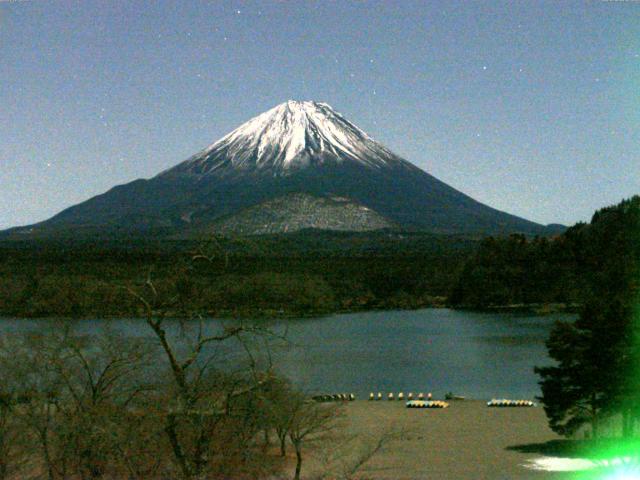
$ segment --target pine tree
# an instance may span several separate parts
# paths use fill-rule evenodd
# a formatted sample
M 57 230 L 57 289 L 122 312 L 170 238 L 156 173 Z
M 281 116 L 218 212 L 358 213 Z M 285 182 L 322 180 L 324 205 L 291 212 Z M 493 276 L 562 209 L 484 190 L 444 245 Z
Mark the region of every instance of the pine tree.
M 623 435 L 632 436 L 640 418 L 640 318 L 638 310 L 638 287 L 640 276 L 640 197 L 634 197 L 615 206 L 603 209 L 594 214 L 591 225 L 587 228 L 582 257 L 585 261 L 584 275 L 588 284 L 582 309 L 576 322 L 559 322 L 551 333 L 547 346 L 550 355 L 557 365 L 535 369 L 541 377 L 542 401 L 552 430 L 568 436 L 586 423 L 591 424 L 594 436 L 598 435 L 598 427 L 602 418 L 616 414 L 622 414 Z

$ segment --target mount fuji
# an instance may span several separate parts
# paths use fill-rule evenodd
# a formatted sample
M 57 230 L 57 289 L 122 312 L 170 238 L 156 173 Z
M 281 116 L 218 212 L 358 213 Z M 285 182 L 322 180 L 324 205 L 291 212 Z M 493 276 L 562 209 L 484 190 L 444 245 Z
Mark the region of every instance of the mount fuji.
M 288 232 L 309 228 L 332 230 L 359 231 L 391 228 L 453 234 L 505 234 L 514 232 L 545 235 L 551 232 L 549 228 L 489 207 L 454 189 L 387 149 L 325 103 L 287 101 L 253 118 L 208 147 L 175 166 L 149 179 L 141 179 L 119 186 L 70 208 L 39 224 L 11 229 L 11 234 L 37 236 L 68 232 L 94 234 L 107 231 L 115 233 L 185 236 L 219 233 L 254 234 Z

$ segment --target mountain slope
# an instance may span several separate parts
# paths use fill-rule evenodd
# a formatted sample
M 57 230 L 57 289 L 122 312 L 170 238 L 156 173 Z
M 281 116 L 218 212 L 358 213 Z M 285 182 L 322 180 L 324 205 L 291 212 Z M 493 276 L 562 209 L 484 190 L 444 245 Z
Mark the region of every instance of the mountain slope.
M 142 232 L 164 229 L 177 234 L 196 231 L 211 231 L 222 224 L 220 220 L 248 210 L 258 216 L 266 214 L 259 207 L 274 199 L 288 198 L 292 203 L 306 197 L 299 194 L 320 198 L 340 197 L 368 209 L 387 222 L 402 228 L 444 233 L 494 234 L 517 232 L 528 234 L 546 234 L 546 227 L 486 206 L 461 193 L 396 155 L 324 103 L 289 101 L 255 117 L 210 146 L 181 163 L 148 180 L 139 180 L 120 186 L 64 211 L 47 221 L 21 230 L 31 236 L 72 228 L 80 232 L 101 229 Z M 320 224 L 299 220 L 295 225 L 281 219 L 290 228 L 323 228 Z M 359 230 L 358 225 L 349 225 L 340 220 L 341 229 Z
M 302 193 L 283 196 L 248 208 L 230 216 L 221 218 L 208 227 L 208 230 L 225 234 L 232 233 L 255 235 L 276 233 L 283 232 L 288 233 L 310 228 L 326 230 L 349 231 L 360 232 L 394 227 L 395 225 L 371 209 L 345 198 L 337 197 L 317 197 Z

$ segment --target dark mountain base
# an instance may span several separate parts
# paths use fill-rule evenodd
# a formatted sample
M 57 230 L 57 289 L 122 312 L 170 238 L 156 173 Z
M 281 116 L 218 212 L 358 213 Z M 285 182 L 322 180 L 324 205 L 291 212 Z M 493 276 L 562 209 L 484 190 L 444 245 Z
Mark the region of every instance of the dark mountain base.
M 558 233 L 563 228 L 556 226 L 546 227 L 486 206 L 457 191 L 415 167 L 383 172 L 368 171 L 352 165 L 324 167 L 321 171 L 305 170 L 284 178 L 262 175 L 225 179 L 163 176 L 122 185 L 71 208 L 42 223 L 0 232 L 0 239 L 58 238 L 90 235 L 156 238 L 160 235 L 187 238 L 214 231 L 223 223 L 223 231 L 244 234 L 243 226 L 250 224 L 254 227 L 265 220 L 265 206 L 279 204 L 279 219 L 276 224 L 300 223 L 294 213 L 304 210 L 303 199 L 315 198 L 318 205 L 327 204 L 337 197 L 352 206 L 358 205 L 368 209 L 370 218 L 365 224 L 339 210 L 324 209 L 320 215 L 326 221 L 299 226 L 354 231 L 392 226 L 406 230 L 436 233 L 483 236 L 515 233 L 546 236 Z M 265 233 L 252 227 L 248 232 Z

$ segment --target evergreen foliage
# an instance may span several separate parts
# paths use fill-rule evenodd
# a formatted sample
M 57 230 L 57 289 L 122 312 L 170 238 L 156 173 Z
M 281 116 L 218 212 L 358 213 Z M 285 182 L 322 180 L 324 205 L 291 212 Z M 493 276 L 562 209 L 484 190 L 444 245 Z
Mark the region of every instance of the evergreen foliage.
M 0 243 L 0 314 L 21 317 L 129 317 L 142 315 L 139 306 L 127 292 L 127 287 L 138 285 L 150 274 L 157 280 L 156 287 L 169 297 L 177 296 L 181 301 L 175 305 L 173 315 L 184 314 L 194 309 L 212 316 L 245 316 L 259 317 L 316 315 L 340 311 L 388 308 L 416 308 L 442 304 L 461 265 L 478 243 L 471 239 L 416 233 L 373 232 L 363 233 L 315 232 L 231 239 L 215 238 L 204 242 L 101 239 L 97 241 L 77 240 Z M 205 249 L 210 261 L 190 261 L 195 256 L 200 256 Z
M 629 437 L 636 432 L 640 421 L 640 318 L 638 312 L 640 269 L 640 197 L 636 196 L 617 205 L 595 212 L 590 225 L 581 227 L 582 273 L 586 281 L 579 318 L 573 323 L 562 322 L 556 325 L 547 343 L 551 357 L 557 365 L 535 369 L 541 377 L 542 400 L 552 428 L 560 434 L 571 434 L 587 423 L 591 425 L 594 437 L 599 435 L 599 426 L 604 418 L 617 414 L 622 416 L 622 434 Z

